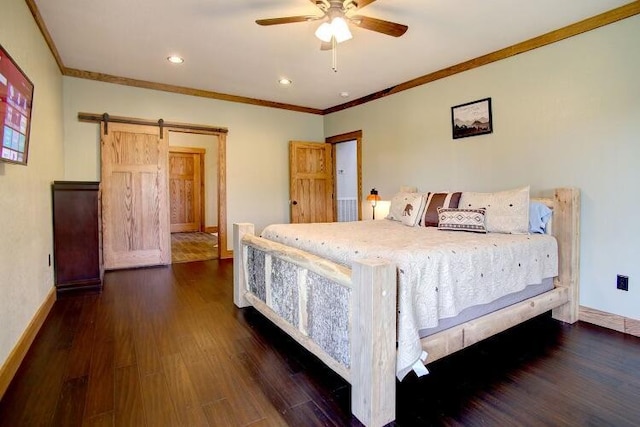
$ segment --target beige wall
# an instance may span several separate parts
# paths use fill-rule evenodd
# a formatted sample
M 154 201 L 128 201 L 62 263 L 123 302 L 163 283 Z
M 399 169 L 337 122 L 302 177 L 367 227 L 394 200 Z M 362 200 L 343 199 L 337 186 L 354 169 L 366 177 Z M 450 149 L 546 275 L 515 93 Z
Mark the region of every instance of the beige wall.
M 216 126 L 228 128 L 227 144 L 227 226 L 230 231 L 234 222 L 254 222 L 258 230 L 271 223 L 289 221 L 288 140 L 323 140 L 323 117 L 315 115 L 189 96 L 67 77 L 63 77 L 64 106 L 65 156 L 65 178 L 71 180 L 99 180 L 99 133 L 97 124 L 80 122 L 77 118 L 78 112 L 102 113 L 107 111 L 110 115 L 133 117 Z M 229 234 L 228 246 L 231 250 L 232 241 Z
M 169 145 L 179 147 L 201 148 L 206 150 L 204 157 L 205 171 L 204 170 L 205 206 L 205 227 L 209 227 L 218 226 L 218 212 L 217 189 L 218 181 L 217 177 L 218 167 L 218 137 L 214 135 L 205 135 L 181 132 L 170 132 L 169 137 Z
M 640 123 L 640 15 L 567 40 L 328 116 L 325 120 L 325 134 L 329 136 L 358 129 L 363 129 L 363 189 L 377 188 L 383 198 L 389 199 L 401 185 L 415 185 L 424 190 L 454 189 L 488 191 L 530 184 L 534 193 L 557 186 L 576 186 L 582 190 L 581 305 L 640 320 L 640 223 L 634 213 L 640 211 L 640 143 L 638 127 Z M 450 106 L 484 98 L 492 97 L 494 134 L 455 140 L 451 137 Z M 616 273 L 630 276 L 629 293 L 616 289 Z
M 0 254 L 0 339 L 0 365 L 2 365 L 53 286 L 53 269 L 48 266 L 48 257 L 52 252 L 51 181 L 63 178 L 62 82 L 60 72 L 27 7 L 23 0 L 3 0 L 1 8 L 0 43 L 8 52 L 32 81 L 35 87 L 33 104 L 29 159 L 27 167 L 0 162 L 0 215 L 1 233 Z

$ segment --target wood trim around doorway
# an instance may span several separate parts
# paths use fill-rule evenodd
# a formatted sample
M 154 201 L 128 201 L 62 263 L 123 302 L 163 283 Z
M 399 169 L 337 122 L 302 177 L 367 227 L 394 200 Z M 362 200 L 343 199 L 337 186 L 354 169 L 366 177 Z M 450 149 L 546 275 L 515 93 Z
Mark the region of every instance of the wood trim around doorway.
M 229 251 L 227 247 L 227 206 L 226 202 L 227 198 L 226 179 L 226 133 L 222 133 L 218 135 L 218 222 L 219 248 L 219 255 L 220 259 L 225 259 L 232 258 L 232 251 Z
M 227 259 L 232 258 L 233 254 L 227 247 L 227 207 L 226 203 L 227 199 L 226 182 L 226 132 L 222 133 L 214 133 L 207 131 L 203 131 L 197 128 L 191 129 L 181 128 L 183 129 L 170 129 L 175 132 L 184 132 L 217 136 L 218 140 L 218 148 L 217 153 L 218 157 L 217 178 L 218 216 L 218 224 L 217 228 L 219 243 L 218 242 L 219 259 Z M 180 147 L 171 147 L 175 149 Z
M 357 160 L 357 175 L 358 209 L 358 220 L 362 220 L 362 138 L 363 134 L 362 130 L 359 130 L 332 136 L 325 139 L 325 142 L 332 144 L 333 156 L 334 160 L 336 157 L 336 144 L 349 141 L 356 140 L 357 148 L 356 146 L 357 154 L 356 152 Z M 337 202 L 334 205 L 334 218 L 337 218 Z M 333 171 L 334 177 L 334 187 L 337 185 L 337 180 L 335 174 L 335 167 Z M 337 194 L 337 188 L 334 189 L 334 194 Z

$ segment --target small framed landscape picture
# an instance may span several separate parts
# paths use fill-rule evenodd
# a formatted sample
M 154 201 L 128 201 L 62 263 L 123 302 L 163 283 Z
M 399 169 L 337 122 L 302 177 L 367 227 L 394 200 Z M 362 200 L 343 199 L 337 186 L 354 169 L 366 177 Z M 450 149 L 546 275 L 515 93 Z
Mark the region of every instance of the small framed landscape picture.
M 485 134 L 492 133 L 493 129 L 492 122 L 491 97 L 451 107 L 452 125 L 452 131 L 453 139 L 457 139 L 467 137 Z

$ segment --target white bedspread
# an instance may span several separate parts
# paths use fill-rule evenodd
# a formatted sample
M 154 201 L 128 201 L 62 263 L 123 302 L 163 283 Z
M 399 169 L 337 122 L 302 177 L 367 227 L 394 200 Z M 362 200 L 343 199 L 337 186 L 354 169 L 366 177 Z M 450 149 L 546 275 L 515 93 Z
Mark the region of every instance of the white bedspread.
M 557 244 L 554 237 L 546 235 L 479 234 L 467 232 L 442 231 L 432 227 L 409 227 L 395 221 L 381 220 L 337 223 L 270 225 L 262 233 L 262 237 L 307 251 L 347 266 L 359 258 L 385 258 L 397 264 L 399 281 L 397 377 L 402 380 L 421 355 L 419 330 L 436 326 L 439 319 L 455 316 L 469 306 L 490 302 L 509 293 L 520 291 L 530 284 L 539 283 L 545 278 L 557 276 Z

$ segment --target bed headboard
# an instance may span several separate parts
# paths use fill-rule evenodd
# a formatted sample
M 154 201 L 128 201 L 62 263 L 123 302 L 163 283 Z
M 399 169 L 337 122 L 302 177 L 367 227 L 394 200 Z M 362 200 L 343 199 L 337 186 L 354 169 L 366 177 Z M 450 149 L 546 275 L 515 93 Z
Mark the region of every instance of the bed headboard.
M 579 269 L 580 247 L 580 191 L 576 188 L 556 188 L 552 197 L 553 223 L 551 233 L 556 239 L 558 244 L 559 266 L 558 276 L 555 280 L 556 287 L 565 287 L 569 289 L 569 297 L 570 303 L 553 310 L 553 318 L 572 324 L 578 320 L 579 298 Z

